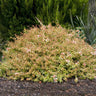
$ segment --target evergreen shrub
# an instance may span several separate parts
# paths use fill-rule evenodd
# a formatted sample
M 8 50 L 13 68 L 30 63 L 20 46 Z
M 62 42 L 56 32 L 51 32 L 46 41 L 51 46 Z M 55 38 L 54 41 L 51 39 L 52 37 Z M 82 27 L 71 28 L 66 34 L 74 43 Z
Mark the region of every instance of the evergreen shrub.
M 79 33 L 76 35 L 74 30 L 67 30 L 61 27 L 62 26 L 57 27 L 53 27 L 49 25 L 50 26 L 45 27 L 41 27 L 41 29 L 37 28 L 33 28 L 29 30 L 25 30 L 26 33 L 23 34 L 23 36 L 16 36 L 17 38 L 17 40 L 15 39 L 14 38 L 15 42 L 10 42 L 6 45 L 9 46 L 3 52 L 2 60 L 3 58 L 3 60 L 0 66 L 0 76 L 6 77 L 10 79 L 19 80 L 30 80 L 34 81 L 51 82 L 61 82 L 65 81 L 69 78 L 74 78 L 77 83 L 78 79 L 92 79 L 96 78 L 96 49 L 94 49 L 89 45 L 82 39 L 78 38 Z
M 88 0 L 77 0 L 79 1 L 73 0 L 0 0 L 0 14 L 2 14 L 3 18 L 4 20 L 5 18 L 5 22 L 3 23 L 7 23 L 4 25 L 8 28 L 8 32 L 6 31 L 5 33 L 10 37 L 14 36 L 14 34 L 20 34 L 20 32 L 25 28 L 23 27 L 34 25 L 38 25 L 39 23 L 36 19 L 35 17 L 39 18 L 43 23 L 45 25 L 50 24 L 48 23 L 52 23 L 54 24 L 58 22 L 60 24 L 71 23 L 70 20 L 70 14 L 72 17 L 74 21 L 75 19 L 76 14 L 77 16 L 81 16 L 84 12 L 84 18 L 87 14 L 87 9 L 88 5 L 87 7 Z

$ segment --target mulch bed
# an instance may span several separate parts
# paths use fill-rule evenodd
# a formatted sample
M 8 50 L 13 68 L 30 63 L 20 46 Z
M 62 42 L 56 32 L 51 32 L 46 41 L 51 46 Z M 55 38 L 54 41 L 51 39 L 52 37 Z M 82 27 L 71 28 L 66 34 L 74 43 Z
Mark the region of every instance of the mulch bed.
M 31 81 L 17 81 L 9 80 L 2 78 L 0 78 L 0 96 L 96 96 L 96 79 L 94 80 L 78 80 L 80 81 L 76 84 L 73 79 L 68 80 L 67 82 L 59 83 L 39 83 L 35 82 L 35 83 Z

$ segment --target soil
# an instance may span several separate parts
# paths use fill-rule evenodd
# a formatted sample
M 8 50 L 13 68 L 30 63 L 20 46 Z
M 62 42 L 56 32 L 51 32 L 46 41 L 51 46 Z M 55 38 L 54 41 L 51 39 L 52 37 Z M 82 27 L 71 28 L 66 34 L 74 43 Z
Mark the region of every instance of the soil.
M 96 79 L 94 80 L 79 80 L 78 84 L 77 82 L 76 84 L 73 79 L 68 80 L 67 82 L 59 83 L 46 83 L 27 81 L 19 81 L 9 80 L 2 78 L 0 78 L 0 96 L 96 96 Z

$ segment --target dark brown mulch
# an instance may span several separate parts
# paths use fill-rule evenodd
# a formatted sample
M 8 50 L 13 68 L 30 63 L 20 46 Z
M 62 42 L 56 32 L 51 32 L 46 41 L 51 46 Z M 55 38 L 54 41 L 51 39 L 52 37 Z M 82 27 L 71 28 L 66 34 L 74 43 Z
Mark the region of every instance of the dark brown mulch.
M 21 81 L 23 82 L 19 81 L 7 80 L 3 78 L 0 78 L 0 96 L 96 96 L 96 79 L 94 80 L 78 80 L 80 81 L 76 84 L 73 79 L 68 80 L 67 82 L 61 83 L 38 83 L 34 82 L 36 83 L 29 81 L 30 82 L 26 81 Z

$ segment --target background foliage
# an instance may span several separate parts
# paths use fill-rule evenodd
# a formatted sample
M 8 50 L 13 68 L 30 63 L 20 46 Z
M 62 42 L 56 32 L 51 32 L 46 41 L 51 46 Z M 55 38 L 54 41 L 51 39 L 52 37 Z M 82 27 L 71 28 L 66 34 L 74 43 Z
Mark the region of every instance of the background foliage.
M 39 24 L 35 17 L 39 18 L 43 23 L 43 24 L 47 25 L 46 24 L 52 23 L 54 24 L 58 22 L 58 23 L 63 24 L 68 23 L 68 24 L 72 23 L 70 21 L 70 13 L 74 21 L 76 15 L 80 17 L 82 13 L 83 14 L 84 12 L 84 17 L 88 16 L 87 15 L 87 4 L 88 0 L 77 0 L 79 1 L 73 0 L 0 0 L 0 16 L 1 14 L 3 18 L 0 17 L 0 19 L 6 20 L 1 22 L 0 22 L 2 25 L 4 21 L 4 25 L 8 30 L 3 32 L 2 30 L 1 34 L 2 33 L 6 32 L 5 33 L 7 37 L 14 36 L 14 34 L 20 34 L 20 33 L 24 28 L 24 27 L 33 25 L 37 25 Z M 5 29 L 4 27 L 3 29 Z

